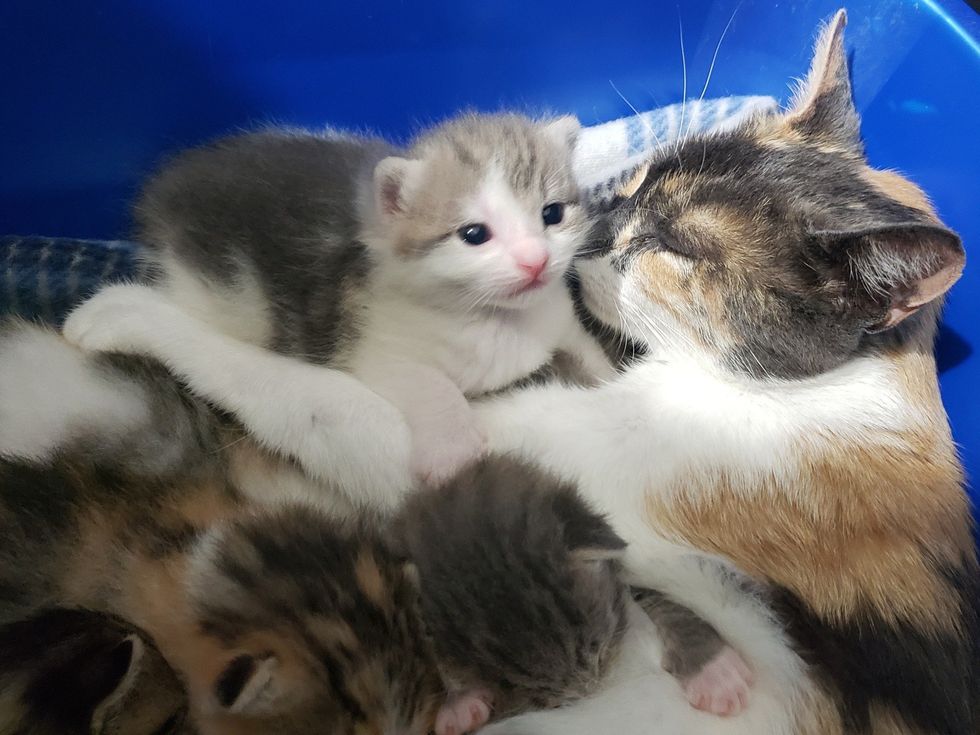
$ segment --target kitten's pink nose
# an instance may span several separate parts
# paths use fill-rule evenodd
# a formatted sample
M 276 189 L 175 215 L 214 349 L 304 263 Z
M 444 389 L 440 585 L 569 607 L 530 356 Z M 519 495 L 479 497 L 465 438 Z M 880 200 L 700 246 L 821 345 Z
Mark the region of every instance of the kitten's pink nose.
M 528 276 L 531 281 L 537 280 L 546 267 L 549 259 L 547 253 L 542 253 L 529 257 L 517 257 L 517 266 Z

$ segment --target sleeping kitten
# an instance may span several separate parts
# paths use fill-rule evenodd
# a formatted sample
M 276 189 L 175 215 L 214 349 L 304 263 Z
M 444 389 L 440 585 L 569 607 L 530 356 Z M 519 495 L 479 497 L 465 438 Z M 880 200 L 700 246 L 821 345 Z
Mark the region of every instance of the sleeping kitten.
M 276 129 L 232 137 L 179 156 L 148 183 L 137 209 L 142 236 L 159 268 L 158 292 L 216 332 L 351 374 L 402 411 L 411 433 L 411 470 L 424 479 L 439 480 L 482 452 L 484 445 L 465 398 L 497 389 L 536 371 L 560 349 L 571 354 L 596 378 L 614 373 L 603 353 L 578 324 L 563 278 L 590 227 L 569 162 L 579 123 L 567 117 L 540 124 L 516 115 L 468 115 L 443 123 L 401 151 L 377 139 Z M 78 344 L 153 354 L 197 391 L 238 415 L 262 442 L 281 450 L 283 416 L 304 428 L 325 420 L 310 450 L 295 456 L 312 476 L 336 481 L 356 492 L 387 492 L 369 502 L 390 507 L 407 488 L 406 450 L 382 437 L 401 434 L 374 397 L 341 385 L 328 416 L 310 415 L 308 381 L 284 385 L 269 360 L 250 360 L 254 388 L 228 396 L 212 388 L 237 355 L 222 347 L 203 362 L 187 342 L 104 318 L 154 294 L 137 287 L 109 288 L 70 317 L 64 333 Z
M 38 409 L 20 425 L 25 435 L 59 439 L 13 450 L 0 444 L 0 625 L 14 624 L 53 606 L 80 607 L 115 615 L 146 632 L 188 687 L 191 721 L 204 733 L 389 733 L 461 735 L 496 715 L 561 704 L 594 689 L 614 656 L 625 625 L 625 585 L 617 578 L 622 542 L 563 484 L 505 458 L 488 458 L 431 496 L 421 495 L 391 529 L 372 514 L 343 522 L 305 503 L 255 504 L 242 495 L 223 451 L 236 428 L 204 420 L 209 409 L 188 398 L 164 372 L 135 358 L 84 356 L 46 331 L 21 325 L 0 334 L 0 422 L 10 420 L 14 403 L 24 397 Z M 528 678 L 521 652 L 513 652 L 512 619 L 521 619 L 539 668 Z M 57 397 L 67 426 L 55 428 L 35 396 Z M 467 535 L 435 536 L 420 526 L 446 528 L 464 523 Z M 499 504 L 481 508 L 470 503 L 474 492 L 499 498 Z M 554 595 L 539 595 L 527 580 L 553 585 Z M 81 405 L 103 419 L 101 426 L 82 418 Z M 238 437 L 238 451 L 260 451 L 245 438 Z M 432 611 L 467 610 L 465 621 Z M 496 606 L 497 594 L 508 600 L 508 617 Z M 483 585 L 457 584 L 478 574 Z M 14 396 L 10 376 L 19 378 Z M 67 380 L 47 383 L 51 374 Z
M 592 693 L 616 653 L 626 624 L 626 585 L 620 580 L 618 560 L 626 544 L 581 501 L 573 486 L 555 479 L 529 464 L 504 457 L 490 457 L 468 467 L 442 487 L 413 494 L 393 528 L 394 545 L 414 564 L 422 591 L 421 609 L 448 692 L 450 706 L 444 707 L 437 720 L 436 733 L 462 733 L 483 725 L 493 712 L 494 720 L 532 709 L 552 708 Z
M 165 483 L 133 479 L 115 467 L 66 458 L 46 466 L 9 460 L 0 465 L 3 529 L 0 539 L 0 587 L 11 592 L 0 599 L 0 621 L 13 622 L 49 605 L 81 607 L 117 615 L 146 632 L 187 686 L 192 723 L 205 735 L 281 732 L 355 734 L 355 725 L 426 735 L 440 706 L 442 687 L 417 614 L 417 589 L 404 564 L 393 561 L 372 529 L 331 520 L 311 508 L 296 506 L 252 510 L 218 472 L 197 473 Z M 40 515 L 20 500 L 26 492 L 46 498 L 53 509 Z M 28 573 L 18 558 L 25 553 L 36 559 Z
M 0 732 L 21 735 L 174 735 L 191 732 L 184 727 L 186 700 L 182 685 L 154 647 L 135 628 L 112 616 L 81 609 L 52 608 L 20 621 L 0 627 Z

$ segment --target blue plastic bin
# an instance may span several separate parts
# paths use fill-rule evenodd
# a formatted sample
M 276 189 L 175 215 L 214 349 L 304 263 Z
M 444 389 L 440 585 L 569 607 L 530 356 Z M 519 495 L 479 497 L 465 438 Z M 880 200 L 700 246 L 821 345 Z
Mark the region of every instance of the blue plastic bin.
M 707 96 L 760 93 L 786 98 L 791 78 L 805 73 L 816 25 L 840 5 L 834 0 L 720 0 L 577 2 L 566 0 L 419 3 L 370 0 L 356 2 L 196 0 L 93 0 L 83 3 L 4 0 L 0 14 L 0 233 L 120 238 L 128 233 L 127 206 L 139 181 L 162 154 L 259 120 L 368 127 L 397 137 L 462 107 L 574 111 L 587 125 L 630 114 L 611 82 L 640 110 L 680 100 L 685 91 L 680 39 L 686 51 L 687 95 L 700 96 L 723 29 L 729 26 L 711 75 Z M 930 192 L 945 220 L 962 234 L 969 254 L 980 248 L 980 20 L 962 0 L 850 0 L 848 43 L 853 52 L 855 92 L 872 163 L 905 171 Z M 939 350 L 944 397 L 969 471 L 980 474 L 980 406 L 974 386 L 980 376 L 980 264 L 972 262 L 951 297 Z

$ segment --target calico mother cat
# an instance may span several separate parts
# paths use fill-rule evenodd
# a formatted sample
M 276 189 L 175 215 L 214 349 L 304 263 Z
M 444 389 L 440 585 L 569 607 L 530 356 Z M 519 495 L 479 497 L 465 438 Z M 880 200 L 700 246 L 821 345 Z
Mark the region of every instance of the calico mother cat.
M 746 655 L 758 674 L 753 704 L 737 720 L 707 720 L 677 709 L 654 677 L 618 677 L 611 693 L 566 713 L 521 719 L 494 732 L 592 733 L 614 721 L 619 732 L 734 733 L 965 735 L 980 728 L 980 578 L 963 478 L 940 399 L 932 350 L 940 301 L 964 268 L 964 249 L 915 185 L 894 172 L 871 169 L 864 156 L 843 46 L 845 15 L 841 10 L 821 34 L 810 73 L 787 112 L 753 120 L 733 132 L 691 139 L 658 157 L 626 186 L 610 218 L 606 255 L 580 268 L 584 303 L 597 319 L 640 342 L 648 354 L 615 382 L 591 391 L 546 386 L 490 403 L 479 410 L 493 448 L 519 450 L 572 478 L 607 512 L 629 545 L 627 564 L 635 581 L 660 587 L 701 614 Z

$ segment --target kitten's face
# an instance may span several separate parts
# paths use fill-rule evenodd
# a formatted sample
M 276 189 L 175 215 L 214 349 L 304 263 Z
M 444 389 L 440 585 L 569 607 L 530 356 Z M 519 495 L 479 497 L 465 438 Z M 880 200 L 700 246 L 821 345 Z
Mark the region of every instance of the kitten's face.
M 585 237 L 589 224 L 579 198 L 579 190 L 571 170 L 571 154 L 579 123 L 566 117 L 547 123 L 535 123 L 519 116 L 474 116 L 460 118 L 430 132 L 411 149 L 412 160 L 395 158 L 382 161 L 376 172 L 379 207 L 402 266 L 398 274 L 424 292 L 449 295 L 463 308 L 493 307 L 520 308 L 534 302 L 542 293 L 561 285 L 562 277 Z
M 943 293 L 959 277 L 964 256 L 957 237 L 939 224 L 920 190 L 896 174 L 868 168 L 857 134 L 858 118 L 851 99 L 842 42 L 842 15 L 824 32 L 802 100 L 787 113 L 758 120 L 734 132 L 692 140 L 652 162 L 645 175 L 630 184 L 620 205 L 608 216 L 608 255 L 581 266 L 586 304 L 600 319 L 655 348 L 687 352 L 729 370 L 759 377 L 793 378 L 818 374 L 839 365 L 858 352 L 867 334 L 887 330 Z
M 306 509 L 292 508 L 235 524 L 207 540 L 195 556 L 191 586 L 201 647 L 210 651 L 190 677 L 191 702 L 202 735 L 243 735 L 277 733 L 300 735 L 429 735 L 445 693 L 422 630 L 417 607 L 417 583 L 406 565 L 392 559 L 370 533 L 350 532 Z

